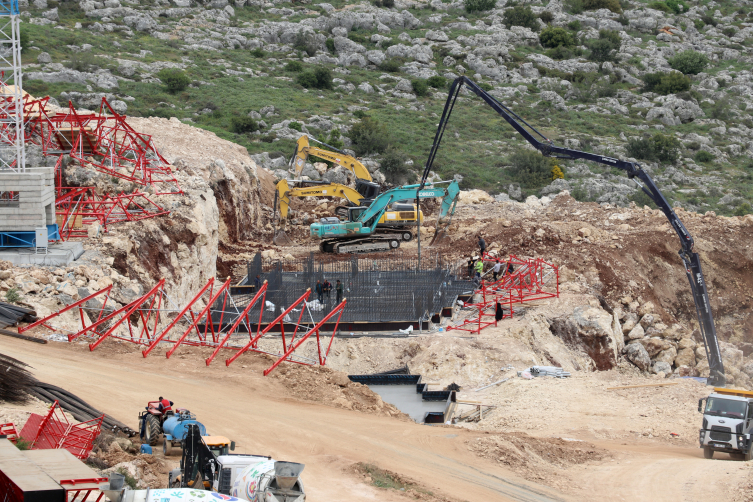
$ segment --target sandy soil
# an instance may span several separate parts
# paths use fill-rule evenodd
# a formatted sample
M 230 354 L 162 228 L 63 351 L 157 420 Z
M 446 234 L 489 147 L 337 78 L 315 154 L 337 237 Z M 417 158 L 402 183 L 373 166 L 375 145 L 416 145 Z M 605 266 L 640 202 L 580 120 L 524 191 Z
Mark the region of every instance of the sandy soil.
M 470 430 L 462 427 L 425 427 L 388 414 L 353 411 L 297 398 L 292 378 L 263 378 L 259 371 L 269 363 L 263 357 L 249 356 L 228 368 L 216 364 L 208 368 L 200 364 L 203 353 L 190 349 L 168 360 L 156 354 L 145 359 L 132 350 L 119 350 L 116 343 L 90 354 L 84 345 L 53 343 L 43 346 L 2 338 L 0 352 L 30 363 L 37 378 L 63 386 L 122 421 L 135 424 L 137 412 L 147 400 L 161 394 L 196 413 L 212 433 L 221 433 L 237 441 L 237 451 L 262 454 L 306 463 L 303 479 L 311 501 L 407 500 L 400 492 L 375 488 L 354 472 L 354 463 L 368 462 L 411 479 L 439 495 L 456 500 L 650 500 L 715 500 L 737 492 L 752 468 L 747 464 L 724 459 L 705 461 L 697 447 L 687 442 L 622 436 L 607 440 L 579 429 L 579 415 L 553 415 L 557 420 L 545 420 L 545 428 L 514 427 L 532 435 Z M 595 416 L 619 415 L 620 409 L 604 409 L 599 396 L 584 394 L 574 401 L 591 403 Z M 553 412 L 531 400 L 530 406 L 517 412 L 534 424 Z M 574 381 L 551 386 L 550 395 L 566 402 Z M 520 458 L 533 469 L 520 468 L 520 463 L 502 461 L 505 450 L 509 458 Z M 631 413 L 618 420 L 622 427 L 633 427 Z M 539 382 L 525 382 L 540 390 L 550 388 Z M 548 453 L 564 452 L 556 459 L 545 460 Z M 515 399 L 518 404 L 525 401 L 524 395 Z M 538 477 L 531 474 L 534 469 L 541 473 Z

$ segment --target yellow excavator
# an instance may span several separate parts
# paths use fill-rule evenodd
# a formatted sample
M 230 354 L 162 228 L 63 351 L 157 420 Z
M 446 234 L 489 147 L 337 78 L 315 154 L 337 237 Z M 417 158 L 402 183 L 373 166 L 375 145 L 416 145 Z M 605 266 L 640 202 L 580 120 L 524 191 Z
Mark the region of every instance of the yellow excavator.
M 311 155 L 330 161 L 353 172 L 356 178 L 355 189 L 336 183 L 309 181 L 292 181 L 296 185 L 291 187 L 288 179 L 279 180 L 276 188 L 274 207 L 280 211 L 280 229 L 276 228 L 273 241 L 278 245 L 288 245 L 292 243 L 286 234 L 284 229 L 287 221 L 291 197 L 336 197 L 346 199 L 348 206 L 368 206 L 380 193 L 381 187 L 373 181 L 368 169 L 355 158 L 331 146 L 312 139 L 310 140 L 333 150 L 327 150 L 310 145 L 308 136 L 302 135 L 297 142 L 295 153 L 290 161 L 290 167 L 294 170 L 296 178 L 300 179 L 303 168 Z M 416 208 L 414 204 L 394 203 L 390 210 L 384 213 L 377 226 L 380 232 L 398 233 L 402 241 L 410 241 L 413 237 L 413 233 L 408 227 L 417 226 Z M 335 213 L 347 217 L 347 206 L 339 206 Z M 420 218 L 423 222 L 423 213 Z

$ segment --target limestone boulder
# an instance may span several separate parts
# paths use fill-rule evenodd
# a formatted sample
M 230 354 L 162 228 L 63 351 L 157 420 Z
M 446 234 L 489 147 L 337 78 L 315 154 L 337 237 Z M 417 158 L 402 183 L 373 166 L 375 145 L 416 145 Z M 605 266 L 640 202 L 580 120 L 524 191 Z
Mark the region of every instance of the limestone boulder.
M 651 360 L 648 353 L 642 344 L 637 342 L 635 342 L 627 345 L 625 349 L 625 355 L 627 359 L 642 371 L 648 371 L 651 367 Z
M 573 314 L 567 317 L 551 319 L 550 324 L 553 333 L 564 341 L 570 347 L 585 352 L 594 362 L 595 367 L 599 370 L 607 370 L 612 368 L 616 365 L 619 354 L 622 348 L 622 337 L 618 337 L 613 331 L 613 315 L 598 307 L 588 306 L 575 307 Z

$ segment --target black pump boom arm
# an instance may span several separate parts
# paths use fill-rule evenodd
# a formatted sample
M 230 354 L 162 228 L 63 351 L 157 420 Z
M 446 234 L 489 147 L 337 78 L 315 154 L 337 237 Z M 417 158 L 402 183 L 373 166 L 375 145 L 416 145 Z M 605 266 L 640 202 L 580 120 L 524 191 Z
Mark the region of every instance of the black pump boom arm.
M 706 283 L 703 276 L 699 255 L 693 251 L 694 243 L 693 239 L 668 202 L 647 172 L 643 170 L 639 164 L 596 154 L 558 146 L 515 113 L 467 77 L 461 76 L 452 83 L 446 103 L 424 171 L 421 182 L 422 189 L 430 172 L 450 116 L 463 85 L 483 100 L 500 115 L 535 148 L 541 152 L 544 156 L 570 160 L 581 159 L 612 166 L 625 171 L 630 179 L 639 179 L 642 184 L 636 182 L 665 215 L 680 239 L 681 247 L 679 254 L 684 264 L 694 299 L 700 329 L 705 345 L 710 371 L 707 384 L 722 387 L 726 384 L 726 379 L 714 324 Z

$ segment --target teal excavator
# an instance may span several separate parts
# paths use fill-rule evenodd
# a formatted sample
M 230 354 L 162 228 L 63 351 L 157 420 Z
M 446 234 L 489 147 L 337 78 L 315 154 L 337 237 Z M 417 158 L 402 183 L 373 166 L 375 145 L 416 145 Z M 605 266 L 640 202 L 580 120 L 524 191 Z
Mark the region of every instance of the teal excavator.
M 346 221 L 340 221 L 337 217 L 324 218 L 318 223 L 310 224 L 310 235 L 322 239 L 320 250 L 327 253 L 362 253 L 388 251 L 400 247 L 401 234 L 398 230 L 394 234 L 386 233 L 376 233 L 377 225 L 387 209 L 395 202 L 408 199 L 442 198 L 435 239 L 431 244 L 436 244 L 436 235 L 444 235 L 443 229 L 448 226 L 455 209 L 459 192 L 459 186 L 456 180 L 450 182 L 439 182 L 424 186 L 419 189 L 419 185 L 408 185 L 392 189 L 381 194 L 367 207 L 359 206 L 347 208 L 348 213 Z

